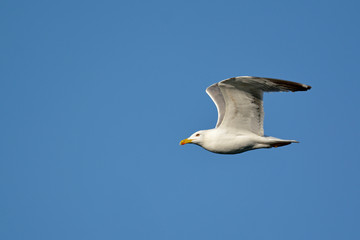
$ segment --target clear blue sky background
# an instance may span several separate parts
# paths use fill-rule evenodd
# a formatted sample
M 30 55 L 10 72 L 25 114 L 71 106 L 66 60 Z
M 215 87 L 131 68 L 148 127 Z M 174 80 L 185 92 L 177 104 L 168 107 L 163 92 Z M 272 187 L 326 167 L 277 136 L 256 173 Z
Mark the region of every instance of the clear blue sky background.
M 360 34 L 359 29 L 359 1 L 284 1 L 5 1 L 0 2 L 0 125 L 0 240 L 127 239 L 186 240 L 191 239 L 274 239 L 278 240 L 323 239 L 360 239 L 360 206 L 359 87 Z M 275 149 L 258 150 L 231 156 L 213 154 L 194 145 L 178 146 L 179 141 L 197 130 L 215 127 L 217 116 L 216 108 L 205 92 L 206 87 L 222 79 L 240 75 L 249 75 L 279 78 L 309 84 L 314 88 L 308 92 L 266 94 L 265 99 L 265 134 L 282 138 L 297 139 L 302 143 Z

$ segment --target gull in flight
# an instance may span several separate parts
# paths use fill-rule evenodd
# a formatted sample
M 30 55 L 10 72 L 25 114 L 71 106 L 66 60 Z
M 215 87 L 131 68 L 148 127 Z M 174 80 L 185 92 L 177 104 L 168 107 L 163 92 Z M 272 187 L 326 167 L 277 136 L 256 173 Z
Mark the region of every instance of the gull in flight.
M 281 147 L 293 143 L 297 143 L 297 140 L 285 140 L 264 135 L 263 124 L 264 113 L 263 108 L 263 92 L 285 92 L 306 91 L 312 88 L 310 86 L 299 83 L 277 79 L 245 76 L 240 76 L 221 81 L 212 85 L 206 89 L 207 93 L 215 103 L 218 113 L 218 119 L 215 129 L 203 130 L 197 131 L 188 138 L 181 141 L 180 145 L 191 143 L 196 144 L 211 152 L 222 154 L 236 154 L 251 150 L 263 148 Z

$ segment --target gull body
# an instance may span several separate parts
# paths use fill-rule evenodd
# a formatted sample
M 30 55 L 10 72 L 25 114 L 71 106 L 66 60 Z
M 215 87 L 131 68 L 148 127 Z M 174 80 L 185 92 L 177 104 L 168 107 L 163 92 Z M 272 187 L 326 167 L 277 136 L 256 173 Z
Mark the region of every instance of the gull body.
M 211 152 L 222 154 L 235 154 L 240 153 L 251 150 L 262 148 L 269 148 L 283 146 L 298 141 L 292 140 L 285 140 L 277 138 L 260 136 L 252 133 L 235 133 L 219 128 L 213 128 L 215 129 L 202 130 L 195 133 L 187 139 L 185 139 L 180 143 L 183 145 L 187 143 L 191 143 L 196 144 Z M 201 136 L 197 136 L 198 133 Z
M 265 148 L 279 147 L 298 142 L 295 140 L 286 140 L 273 137 L 265 136 L 263 128 L 263 92 L 293 91 L 305 91 L 310 89 L 311 87 L 307 85 L 293 82 L 276 79 L 244 76 L 223 80 L 208 87 L 206 91 L 215 103 L 218 111 L 218 120 L 215 128 L 206 130 L 197 131 L 188 138 L 181 141 L 181 145 L 189 143 L 196 144 L 211 152 L 222 154 L 235 154 L 256 149 Z

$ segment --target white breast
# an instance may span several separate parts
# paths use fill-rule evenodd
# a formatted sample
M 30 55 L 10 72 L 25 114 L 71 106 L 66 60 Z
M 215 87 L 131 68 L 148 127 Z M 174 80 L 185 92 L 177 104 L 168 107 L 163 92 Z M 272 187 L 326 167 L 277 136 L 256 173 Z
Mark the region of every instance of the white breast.
M 226 130 L 219 128 L 215 128 L 217 129 L 212 129 L 207 131 L 201 146 L 209 151 L 217 153 L 230 154 L 238 153 L 250 150 L 257 144 L 259 136 L 251 133 L 247 134 L 236 134 L 229 132 L 223 132 Z

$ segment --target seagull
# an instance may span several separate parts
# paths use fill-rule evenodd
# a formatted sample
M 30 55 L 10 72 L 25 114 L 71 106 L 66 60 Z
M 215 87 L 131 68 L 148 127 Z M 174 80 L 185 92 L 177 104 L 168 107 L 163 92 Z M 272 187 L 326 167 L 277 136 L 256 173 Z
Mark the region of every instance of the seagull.
M 180 146 L 189 143 L 198 145 L 211 152 L 222 154 L 236 154 L 257 149 L 279 147 L 299 142 L 295 140 L 286 140 L 264 135 L 263 124 L 264 113 L 263 108 L 263 92 L 285 92 L 306 91 L 312 88 L 310 86 L 299 83 L 277 79 L 247 76 L 240 76 L 221 81 L 208 87 L 206 91 L 217 107 L 218 115 L 217 123 L 215 129 L 201 130 L 196 132 L 189 137 L 181 141 Z

